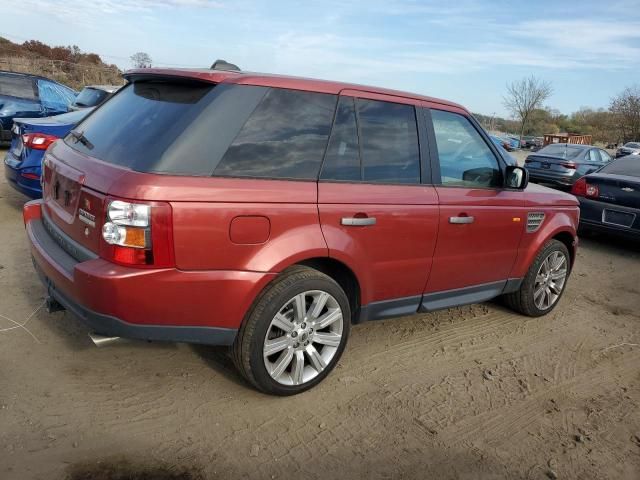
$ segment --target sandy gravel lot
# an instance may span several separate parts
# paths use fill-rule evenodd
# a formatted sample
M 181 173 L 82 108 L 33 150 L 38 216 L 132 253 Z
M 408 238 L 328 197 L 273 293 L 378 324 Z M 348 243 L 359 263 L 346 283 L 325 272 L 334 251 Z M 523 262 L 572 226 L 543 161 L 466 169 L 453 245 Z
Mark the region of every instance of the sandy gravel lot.
M 292 398 L 271 398 L 249 389 L 231 367 L 223 350 L 183 345 L 129 342 L 98 350 L 89 340 L 86 328 L 68 313 L 47 314 L 41 308 L 44 292 L 32 268 L 21 219 L 23 197 L 9 188 L 2 177 L 0 181 L 0 316 L 0 404 L 0 479 L 13 480 L 281 478 L 436 478 L 474 479 L 525 478 L 640 479 L 640 246 L 600 237 L 583 239 L 576 266 L 560 306 L 547 317 L 532 320 L 513 313 L 494 302 L 429 314 L 356 326 L 338 368 L 316 389 Z M 26 323 L 29 332 L 16 327 L 10 320 Z

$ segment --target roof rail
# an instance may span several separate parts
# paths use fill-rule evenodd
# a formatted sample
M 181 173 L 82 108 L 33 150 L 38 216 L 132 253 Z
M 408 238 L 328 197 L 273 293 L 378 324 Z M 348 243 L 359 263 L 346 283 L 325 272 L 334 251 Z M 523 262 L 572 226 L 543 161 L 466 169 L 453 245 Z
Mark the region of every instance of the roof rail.
M 217 59 L 212 65 L 210 69 L 214 70 L 237 71 L 241 71 L 241 70 L 237 65 L 233 64 L 221 59 Z

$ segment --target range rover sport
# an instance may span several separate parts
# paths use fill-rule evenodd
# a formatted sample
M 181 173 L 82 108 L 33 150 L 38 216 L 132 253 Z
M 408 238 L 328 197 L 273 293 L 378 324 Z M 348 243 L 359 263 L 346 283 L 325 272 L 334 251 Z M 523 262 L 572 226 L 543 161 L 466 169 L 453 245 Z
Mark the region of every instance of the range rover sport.
M 43 199 L 26 204 L 24 218 L 35 266 L 52 302 L 76 314 L 93 332 L 105 336 L 230 346 L 238 369 L 254 387 L 271 394 L 291 395 L 315 386 L 334 368 L 344 350 L 352 324 L 480 302 L 501 296 L 515 310 L 530 317 L 550 313 L 562 295 L 576 255 L 579 208 L 574 196 L 528 183 L 526 170 L 506 163 L 490 139 L 465 108 L 450 102 L 403 92 L 333 82 L 231 71 L 162 69 L 128 71 L 126 85 L 48 150 L 44 158 Z

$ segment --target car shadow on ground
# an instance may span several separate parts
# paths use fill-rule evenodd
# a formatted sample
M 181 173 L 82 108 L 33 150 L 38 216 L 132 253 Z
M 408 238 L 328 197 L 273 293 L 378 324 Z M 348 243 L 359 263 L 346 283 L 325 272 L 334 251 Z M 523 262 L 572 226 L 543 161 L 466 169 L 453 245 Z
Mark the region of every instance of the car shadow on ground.
M 232 383 L 247 388 L 252 388 L 238 372 L 231 357 L 231 351 L 230 347 L 215 346 L 192 344 L 190 346 L 191 350 L 205 362 L 207 366 L 219 374 Z
M 622 256 L 629 256 L 633 257 L 640 256 L 640 239 L 635 239 L 617 235 L 600 232 L 586 231 L 579 231 L 579 238 L 580 242 L 579 247 L 586 247 L 606 254 L 610 254 Z

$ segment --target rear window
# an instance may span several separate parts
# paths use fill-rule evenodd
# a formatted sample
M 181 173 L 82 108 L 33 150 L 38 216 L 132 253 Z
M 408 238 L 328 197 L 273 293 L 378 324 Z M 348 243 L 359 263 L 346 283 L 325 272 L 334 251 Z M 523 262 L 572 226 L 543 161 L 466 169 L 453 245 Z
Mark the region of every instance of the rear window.
M 636 158 L 622 158 L 617 160 L 616 160 L 599 170 L 599 173 L 613 174 L 618 175 L 625 175 L 629 176 L 640 177 L 640 159 Z
M 32 78 L 16 75 L 4 74 L 0 74 L 0 95 L 5 95 L 23 98 L 33 100 L 37 100 L 37 92 Z
M 93 88 L 84 88 L 80 93 L 75 100 L 74 104 L 80 107 L 86 107 L 95 106 L 101 103 L 109 94 L 105 91 Z
M 266 87 L 222 85 L 188 82 L 147 81 L 130 84 L 122 89 L 76 127 L 75 131 L 83 134 L 83 142 L 70 134 L 64 141 L 74 149 L 103 161 L 142 172 L 184 175 L 210 176 L 242 126 L 267 92 Z
M 578 157 L 585 149 L 562 145 L 549 145 L 539 150 L 538 153 L 567 159 L 572 159 Z

